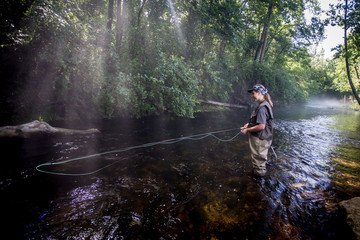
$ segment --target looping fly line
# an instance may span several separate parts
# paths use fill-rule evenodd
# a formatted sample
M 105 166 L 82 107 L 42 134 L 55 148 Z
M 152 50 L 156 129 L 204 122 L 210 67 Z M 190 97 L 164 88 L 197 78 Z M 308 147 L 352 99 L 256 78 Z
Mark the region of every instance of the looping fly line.
M 102 167 L 90 172 L 80 173 L 69 173 L 50 171 L 43 170 L 40 168 L 47 166 L 52 166 L 66 164 L 72 162 L 90 158 L 97 157 L 109 154 L 126 152 L 127 151 L 135 149 L 144 148 L 150 147 L 158 145 L 165 145 L 177 143 L 184 140 L 191 140 L 195 141 L 197 140 L 201 140 L 207 137 L 211 136 L 219 141 L 223 142 L 227 142 L 231 141 L 241 134 L 240 131 L 232 137 L 228 139 L 222 139 L 213 134 L 231 131 L 237 130 L 240 128 L 232 128 L 234 129 L 229 129 L 212 132 L 177 138 L 165 140 L 157 142 L 148 143 L 136 146 L 128 147 L 121 149 L 104 152 L 99 153 L 80 157 L 70 159 L 62 161 L 41 164 L 36 167 L 37 171 L 48 174 L 66 176 L 81 176 L 90 175 L 98 172 L 118 163 L 118 162 L 122 160 L 118 160 Z

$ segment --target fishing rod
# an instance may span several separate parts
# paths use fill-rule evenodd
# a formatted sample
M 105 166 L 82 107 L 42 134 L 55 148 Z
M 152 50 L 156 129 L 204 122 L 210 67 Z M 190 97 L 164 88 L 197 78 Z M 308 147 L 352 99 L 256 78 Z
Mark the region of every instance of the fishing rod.
M 278 159 L 278 157 L 273 147 L 274 146 L 270 146 L 271 149 L 274 155 L 276 160 Z
M 241 134 L 240 128 L 236 127 L 238 128 L 234 128 L 216 131 L 204 133 L 197 134 L 184 137 L 175 138 L 154 142 L 147 143 L 135 146 L 128 147 L 116 150 L 108 151 L 94 154 L 75 158 L 70 159 L 62 161 L 46 163 L 41 164 L 36 167 L 36 170 L 40 172 L 54 175 L 69 176 L 81 176 L 90 175 L 100 171 L 113 165 L 117 163 L 122 160 L 118 160 L 112 163 L 100 168 L 90 172 L 80 173 L 66 173 L 62 172 L 48 171 L 41 169 L 42 167 L 60 165 L 72 162 L 90 158 L 97 157 L 109 154 L 115 153 L 119 153 L 124 152 L 135 149 L 150 147 L 162 144 L 171 144 L 179 142 L 185 140 L 201 140 L 207 137 L 211 136 L 219 141 L 223 142 L 227 142 L 231 141 Z M 239 130 L 237 134 L 232 137 L 228 139 L 223 139 L 218 137 L 214 134 L 232 131 Z

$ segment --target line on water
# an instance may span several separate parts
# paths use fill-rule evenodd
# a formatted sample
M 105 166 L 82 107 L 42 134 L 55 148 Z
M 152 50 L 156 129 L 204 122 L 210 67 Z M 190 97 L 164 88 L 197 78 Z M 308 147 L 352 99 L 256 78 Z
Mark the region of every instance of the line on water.
M 122 160 L 118 160 L 110 164 L 109 164 L 90 172 L 80 173 L 72 173 L 58 172 L 42 170 L 41 168 L 45 166 L 49 166 L 60 165 L 89 158 L 101 156 L 114 153 L 120 153 L 135 149 L 150 147 L 157 145 L 164 144 L 162 145 L 168 144 L 172 144 L 177 143 L 184 140 L 192 140 L 194 141 L 201 140 L 207 137 L 211 136 L 219 141 L 223 142 L 227 142 L 231 141 L 241 134 L 241 131 L 232 137 L 228 139 L 222 139 L 213 134 L 219 133 L 237 130 L 240 128 L 231 128 L 233 129 L 228 129 L 211 132 L 182 137 L 164 140 L 156 142 L 153 142 L 125 148 L 121 149 L 103 152 L 85 156 L 70 159 L 62 161 L 57 162 L 45 163 L 38 165 L 36 168 L 37 171 L 48 174 L 66 176 L 81 176 L 90 175 L 96 173 L 109 167 L 117 163 Z

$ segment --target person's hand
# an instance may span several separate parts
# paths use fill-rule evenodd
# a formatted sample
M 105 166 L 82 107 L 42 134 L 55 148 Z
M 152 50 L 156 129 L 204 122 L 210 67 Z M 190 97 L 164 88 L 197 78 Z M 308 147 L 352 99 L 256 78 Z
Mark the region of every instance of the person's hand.
M 247 134 L 249 132 L 247 130 L 248 124 L 245 124 L 242 128 L 241 126 L 241 131 L 243 134 Z

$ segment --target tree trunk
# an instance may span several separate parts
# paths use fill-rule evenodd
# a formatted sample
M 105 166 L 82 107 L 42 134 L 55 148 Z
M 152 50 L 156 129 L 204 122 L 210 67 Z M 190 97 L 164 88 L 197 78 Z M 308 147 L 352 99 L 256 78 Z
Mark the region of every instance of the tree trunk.
M 360 106 L 360 98 L 357 93 L 356 89 L 352 81 L 350 71 L 348 57 L 347 39 L 347 14 L 348 4 L 348 0 L 346 0 L 345 13 L 345 19 L 344 32 L 345 50 L 345 58 L 347 74 L 349 83 L 352 90 L 353 94 L 357 101 Z
M 272 17 L 273 9 L 273 3 L 270 3 L 268 9 L 267 17 L 265 21 L 263 30 L 261 36 L 260 42 L 256 51 L 255 58 L 254 60 L 260 62 L 258 63 L 262 63 L 264 59 L 265 55 L 267 41 L 269 32 L 270 22 Z
M 248 109 L 248 106 L 244 105 L 234 104 L 229 103 L 225 103 L 209 100 L 204 100 L 200 99 L 199 102 L 206 103 L 206 104 L 210 104 L 214 105 L 227 107 L 234 108 Z
M 117 9 L 116 32 L 116 50 L 118 55 L 120 56 L 121 47 L 121 43 L 123 34 L 123 26 L 122 19 L 123 21 L 122 14 L 122 0 L 117 0 Z
M 356 74 L 357 79 L 359 87 L 360 89 L 360 81 L 359 72 L 357 66 L 355 65 L 354 67 Z
M 111 42 L 111 33 L 113 21 L 114 4 L 114 0 L 109 0 L 108 11 L 108 20 L 107 25 L 106 42 L 106 47 L 108 48 Z
M 226 45 L 226 44 L 225 40 L 220 40 L 219 53 L 220 56 L 223 57 L 225 53 Z
M 108 19 L 106 28 L 107 28 L 105 39 L 104 60 L 105 58 L 105 70 L 107 74 L 111 74 L 115 72 L 115 69 L 113 59 L 111 56 L 112 56 L 110 53 L 110 47 L 112 40 L 112 28 L 114 13 L 114 0 L 109 0 L 108 11 Z
M 138 13 L 138 21 L 137 26 L 140 27 L 141 19 L 141 15 L 146 2 L 146 0 L 143 0 L 141 7 Z

